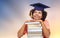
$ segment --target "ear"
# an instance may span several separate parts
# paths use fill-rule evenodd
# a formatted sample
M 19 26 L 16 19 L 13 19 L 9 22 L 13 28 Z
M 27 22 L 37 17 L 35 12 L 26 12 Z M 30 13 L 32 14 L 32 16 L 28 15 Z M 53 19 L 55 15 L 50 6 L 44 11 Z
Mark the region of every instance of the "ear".
M 30 15 L 31 19 L 33 17 L 32 13 L 31 11 Z

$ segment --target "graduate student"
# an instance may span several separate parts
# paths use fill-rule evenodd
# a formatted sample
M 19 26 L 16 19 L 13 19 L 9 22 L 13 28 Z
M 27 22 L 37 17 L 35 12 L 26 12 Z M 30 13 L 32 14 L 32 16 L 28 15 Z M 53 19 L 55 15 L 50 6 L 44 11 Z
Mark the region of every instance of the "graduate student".
M 50 34 L 50 28 L 48 20 L 46 20 L 47 13 L 44 9 L 48 8 L 50 7 L 41 3 L 33 3 L 35 4 L 31 4 L 29 5 L 35 8 L 31 9 L 29 15 L 32 19 L 33 20 L 27 20 L 24 22 L 40 22 L 42 26 L 42 30 L 43 38 L 49 38 Z M 27 24 L 24 23 L 22 27 L 21 26 L 21 30 L 20 28 L 18 32 L 17 35 L 18 33 L 18 38 L 20 38 L 25 34 L 27 33 L 28 35 L 27 28 Z

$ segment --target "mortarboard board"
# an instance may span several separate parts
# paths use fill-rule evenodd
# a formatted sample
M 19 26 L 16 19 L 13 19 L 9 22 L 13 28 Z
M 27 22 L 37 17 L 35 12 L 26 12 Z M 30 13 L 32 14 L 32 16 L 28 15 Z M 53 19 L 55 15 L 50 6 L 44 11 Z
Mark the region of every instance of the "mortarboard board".
M 30 6 L 33 6 L 35 10 L 44 10 L 46 8 L 50 8 L 50 7 L 41 3 L 33 3 L 35 4 L 30 4 Z

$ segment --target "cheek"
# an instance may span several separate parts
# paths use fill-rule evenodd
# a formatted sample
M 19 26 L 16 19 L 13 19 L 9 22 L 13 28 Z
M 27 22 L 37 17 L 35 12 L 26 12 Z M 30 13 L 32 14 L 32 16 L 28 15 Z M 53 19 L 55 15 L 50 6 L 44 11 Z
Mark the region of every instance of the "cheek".
M 42 18 L 42 14 L 33 14 L 33 18 Z
M 42 18 L 42 14 L 39 14 L 39 17 Z
M 34 12 L 33 16 L 37 16 Z

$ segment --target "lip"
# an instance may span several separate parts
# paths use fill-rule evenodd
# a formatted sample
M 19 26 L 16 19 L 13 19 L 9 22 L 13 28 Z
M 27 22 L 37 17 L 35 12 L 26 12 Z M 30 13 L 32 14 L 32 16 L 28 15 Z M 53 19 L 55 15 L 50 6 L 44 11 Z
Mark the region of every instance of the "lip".
M 40 18 L 40 16 L 33 16 L 36 18 Z

